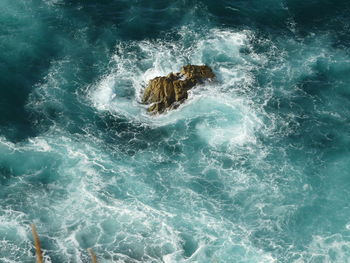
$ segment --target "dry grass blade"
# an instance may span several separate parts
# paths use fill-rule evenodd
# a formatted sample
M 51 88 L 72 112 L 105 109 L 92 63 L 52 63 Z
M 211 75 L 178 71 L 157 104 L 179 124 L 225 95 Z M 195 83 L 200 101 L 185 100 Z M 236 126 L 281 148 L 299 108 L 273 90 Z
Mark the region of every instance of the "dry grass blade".
M 36 228 L 34 224 L 31 225 L 33 237 L 34 239 L 34 243 L 36 251 L 37 263 L 41 263 L 43 262 L 43 258 L 42 253 L 40 241 L 39 237 L 37 233 Z
M 92 263 L 98 263 L 97 258 L 92 249 L 90 248 L 89 247 L 88 251 L 91 257 L 92 261 Z

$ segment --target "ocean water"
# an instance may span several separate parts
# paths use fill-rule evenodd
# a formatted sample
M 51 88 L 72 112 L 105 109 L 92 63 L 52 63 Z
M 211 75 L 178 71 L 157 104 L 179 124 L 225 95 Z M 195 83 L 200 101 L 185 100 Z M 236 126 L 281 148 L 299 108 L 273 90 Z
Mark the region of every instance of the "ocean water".
M 350 2 L 346 0 L 171 0 L 0 0 L 0 263 L 35 262 L 35 252 L 29 224 L 34 223 L 40 236 L 46 262 L 91 262 L 87 250 L 91 247 L 101 262 L 138 263 L 142 262 L 265 263 L 297 263 L 350 262 Z M 188 63 L 209 65 L 217 75 L 217 82 L 196 87 L 191 92 L 188 100 L 177 109 L 159 116 L 151 116 L 146 113 L 146 106 L 139 103 L 144 87 L 151 78 L 176 71 Z

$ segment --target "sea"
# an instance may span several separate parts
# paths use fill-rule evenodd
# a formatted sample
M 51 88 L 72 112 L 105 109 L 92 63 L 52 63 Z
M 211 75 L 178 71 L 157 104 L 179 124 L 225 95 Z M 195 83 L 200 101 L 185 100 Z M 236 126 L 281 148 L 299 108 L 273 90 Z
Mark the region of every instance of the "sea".
M 46 263 L 91 263 L 88 248 L 92 249 L 99 262 L 142 263 L 350 263 L 350 0 L 16 0 L 0 0 L 0 263 L 35 263 L 35 250 L 30 224 L 35 224 Z M 188 99 L 177 109 L 158 115 L 147 114 L 147 106 L 141 103 L 143 92 L 150 79 L 178 71 L 186 64 L 209 65 L 217 76 L 215 81 L 199 85 L 190 90 Z

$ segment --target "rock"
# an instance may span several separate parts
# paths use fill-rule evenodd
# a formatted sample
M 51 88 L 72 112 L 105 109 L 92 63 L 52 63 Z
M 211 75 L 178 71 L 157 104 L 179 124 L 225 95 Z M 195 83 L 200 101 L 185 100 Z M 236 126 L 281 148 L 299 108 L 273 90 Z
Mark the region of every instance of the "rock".
M 157 77 L 149 81 L 149 83 L 144 92 L 143 96 L 142 103 L 151 105 L 148 109 L 149 112 L 154 113 L 163 113 L 164 111 L 177 108 L 183 101 L 187 99 L 188 95 L 188 90 L 192 88 L 198 84 L 200 84 L 207 80 L 211 80 L 215 78 L 215 74 L 213 72 L 211 68 L 205 65 L 189 65 L 182 67 L 179 73 L 171 73 L 164 77 Z
M 202 81 L 206 79 L 211 79 L 215 78 L 215 76 L 211 68 L 207 66 L 204 66 L 188 65 L 181 68 L 180 74 L 184 75 L 186 78 L 187 79 L 195 79 L 198 81 Z

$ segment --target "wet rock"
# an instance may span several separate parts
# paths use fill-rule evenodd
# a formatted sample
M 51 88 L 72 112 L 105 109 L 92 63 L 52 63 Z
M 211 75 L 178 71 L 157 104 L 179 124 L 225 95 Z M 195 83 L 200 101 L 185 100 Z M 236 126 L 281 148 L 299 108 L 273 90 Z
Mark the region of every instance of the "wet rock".
M 175 109 L 188 98 L 188 90 L 199 84 L 203 83 L 208 80 L 209 81 L 215 78 L 215 74 L 213 72 L 211 68 L 205 65 L 188 65 L 183 67 L 182 67 L 179 73 L 171 73 L 164 77 L 157 77 L 149 81 L 149 83 L 144 92 L 143 96 L 142 103 L 147 104 L 151 104 L 148 110 L 151 113 L 162 113 L 167 110 Z

